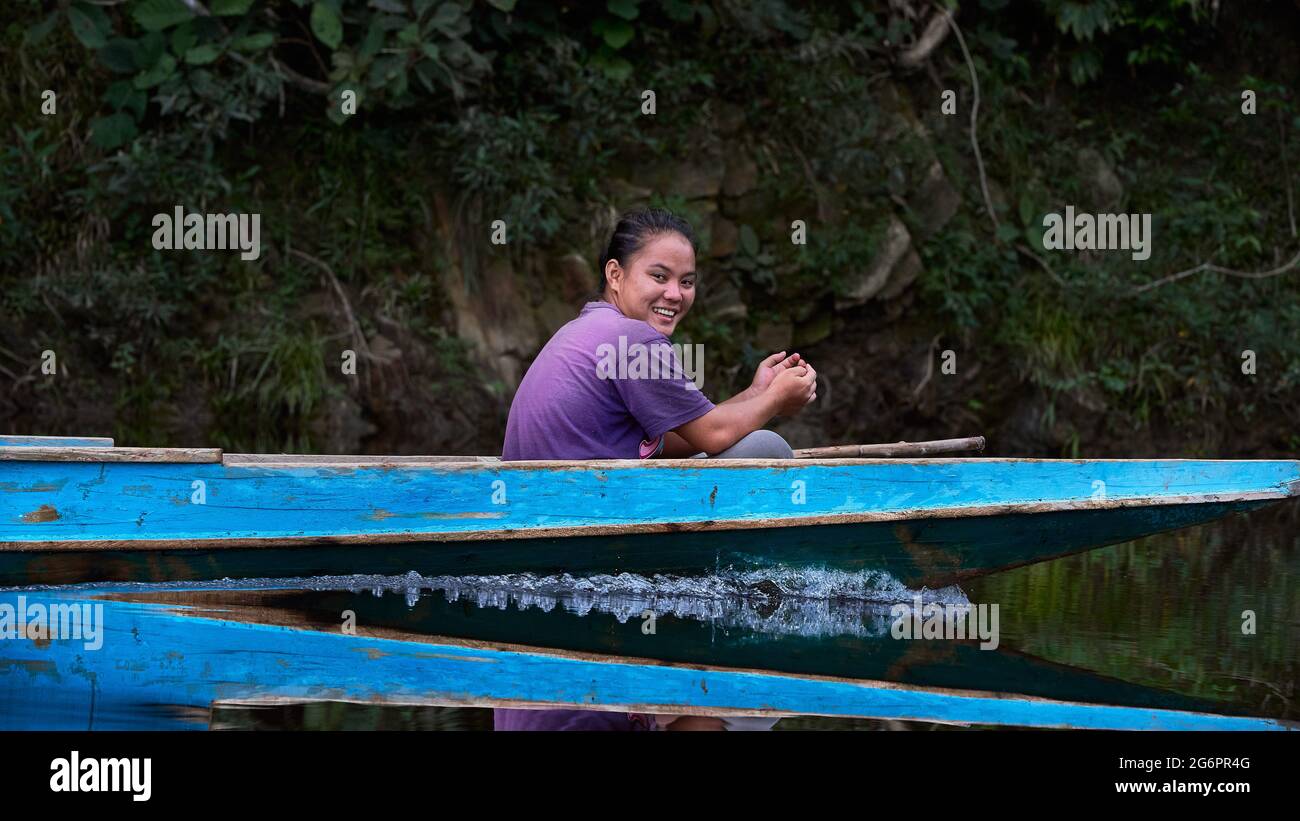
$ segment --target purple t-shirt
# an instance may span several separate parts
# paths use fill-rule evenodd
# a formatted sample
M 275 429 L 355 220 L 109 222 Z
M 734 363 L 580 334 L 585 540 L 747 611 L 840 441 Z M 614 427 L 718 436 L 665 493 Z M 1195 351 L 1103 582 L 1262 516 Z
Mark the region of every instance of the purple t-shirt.
M 686 369 L 703 366 L 697 357 L 679 357 L 666 336 L 641 320 L 627 318 L 611 303 L 599 301 L 585 304 L 578 317 L 561 327 L 542 349 L 523 378 L 509 411 L 502 460 L 647 458 L 661 449 L 664 434 L 711 411 L 715 405 L 702 394 Z

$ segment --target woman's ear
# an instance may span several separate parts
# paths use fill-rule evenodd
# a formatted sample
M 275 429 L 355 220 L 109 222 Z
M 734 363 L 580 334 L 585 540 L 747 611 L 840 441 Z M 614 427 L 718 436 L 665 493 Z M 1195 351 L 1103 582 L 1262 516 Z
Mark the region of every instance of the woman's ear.
M 616 285 L 621 281 L 622 270 L 617 260 L 611 259 L 607 261 L 605 268 L 605 277 L 607 287 Z

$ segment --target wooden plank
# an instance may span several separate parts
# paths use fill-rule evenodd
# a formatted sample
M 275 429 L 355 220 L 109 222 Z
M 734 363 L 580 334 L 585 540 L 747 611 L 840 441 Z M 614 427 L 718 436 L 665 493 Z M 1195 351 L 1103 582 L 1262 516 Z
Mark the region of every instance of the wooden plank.
M 981 436 L 973 437 L 917 442 L 902 442 L 887 444 L 869 444 L 817 447 L 793 450 L 794 458 L 801 459 L 849 458 L 883 458 L 922 457 L 939 453 L 974 452 L 984 451 L 985 439 Z
M 181 463 L 194 464 L 221 463 L 222 450 L 212 448 L 57 447 L 15 447 L 0 447 L 0 461 L 81 462 L 95 462 L 118 463 L 126 462 L 145 463 Z
M 113 447 L 115 441 L 111 438 L 89 437 L 26 436 L 14 435 L 0 435 L 0 447 L 82 447 L 109 448 Z
M 1066 466 L 1071 465 L 1078 467 L 1099 466 L 1138 467 L 1158 465 L 1174 468 L 1181 466 L 1193 467 L 1204 464 L 1239 465 L 1290 463 L 1300 465 L 1300 460 L 1272 459 L 1248 459 L 1212 460 L 1191 458 L 1127 459 L 1067 459 L 1012 457 L 952 457 L 937 456 L 900 459 L 880 458 L 788 459 L 629 459 L 498 461 L 502 466 L 522 470 L 590 470 L 640 467 L 649 470 L 727 470 L 761 468 L 796 470 L 808 467 L 840 467 L 907 464 L 917 466 L 958 466 L 994 463 L 1001 464 Z M 474 465 L 449 463 L 448 470 L 463 469 Z
M 364 465 L 368 466 L 397 465 L 411 466 L 425 464 L 439 465 L 460 463 L 481 464 L 501 463 L 499 457 L 487 456 L 426 455 L 314 455 L 292 454 L 224 454 L 223 461 L 225 465 L 344 465 Z

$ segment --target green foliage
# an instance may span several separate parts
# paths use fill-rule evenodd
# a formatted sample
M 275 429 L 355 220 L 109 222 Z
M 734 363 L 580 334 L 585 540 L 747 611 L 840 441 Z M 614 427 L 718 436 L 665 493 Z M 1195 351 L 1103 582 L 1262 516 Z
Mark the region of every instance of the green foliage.
M 1210 3 L 1205 0 L 1045 0 L 1040 4 L 1027 4 L 1032 8 L 1036 5 L 1052 24 L 1059 36 L 1058 47 L 1063 56 L 1069 78 L 1074 85 L 1081 86 L 1100 79 L 1108 60 L 1136 69 L 1144 67 L 1164 67 L 1180 70 L 1195 60 L 1197 43 L 1210 21 Z
M 465 383 L 478 383 L 465 342 L 457 338 L 440 274 L 450 258 L 476 284 L 497 248 L 486 242 L 493 219 L 507 222 L 513 263 L 576 250 L 590 257 L 603 215 L 647 198 L 689 213 L 705 234 L 716 210 L 739 229 L 739 249 L 726 260 L 701 260 L 702 283 L 736 284 L 749 306 L 749 320 L 721 321 L 693 312 L 684 331 L 714 347 L 717 365 L 754 353 L 746 335 L 759 320 L 800 323 L 822 311 L 876 258 L 890 213 L 908 222 L 925 269 L 908 298 L 908 321 L 929 322 L 977 341 L 1029 390 L 1041 390 L 1061 408 L 1078 396 L 1106 403 L 1108 423 L 1125 432 L 1231 414 L 1244 389 L 1232 372 L 1241 349 L 1258 348 L 1271 376 L 1252 384 L 1240 412 L 1274 416 L 1300 384 L 1300 321 L 1290 277 L 1250 280 L 1209 274 L 1134 295 L 1136 285 L 1206 260 L 1247 270 L 1271 267 L 1294 253 L 1278 150 L 1288 145 L 1294 167 L 1300 118 L 1291 90 L 1261 61 L 1251 74 L 1215 62 L 1215 24 L 1205 2 L 1121 0 L 963 3 L 961 19 L 981 80 L 980 139 L 1002 226 L 993 232 L 970 154 L 965 118 L 936 118 L 930 75 L 899 72 L 891 60 L 919 31 L 901 4 L 609 0 L 598 4 L 517 4 L 508 0 L 208 0 L 209 15 L 195 15 L 179 0 L 47 4 L 23 0 L 0 36 L 0 70 L 18 80 L 0 98 L 7 135 L 0 148 L 1 349 L 34 345 L 54 332 L 84 340 L 86 357 L 114 376 L 120 411 L 143 430 L 152 403 L 188 396 L 196 361 L 204 396 L 231 442 L 264 428 L 299 441 L 333 389 L 309 351 L 346 333 L 336 312 L 301 308 L 334 288 L 291 252 L 304 250 L 328 265 L 350 297 L 363 335 L 411 333 Z M 1063 256 L 1041 251 L 1041 216 L 1088 195 L 1077 154 L 1084 146 L 1098 150 L 1122 177 L 1126 209 L 1157 214 L 1153 259 L 1139 265 L 1123 255 Z M 264 257 L 251 265 L 220 256 L 159 253 L 149 248 L 149 216 L 180 204 L 191 210 L 261 212 Z M 760 165 L 757 186 L 743 196 L 687 200 L 662 171 L 701 157 L 723 163 L 743 151 Z M 960 211 L 933 236 L 923 233 L 915 192 L 936 161 L 961 196 Z M 933 65 L 944 83 L 968 82 L 959 52 L 951 41 Z M 37 114 L 31 94 L 59 76 L 59 120 Z M 1261 128 L 1248 132 L 1237 117 L 1242 87 L 1259 93 Z M 808 247 L 791 246 L 787 227 L 795 217 L 809 223 Z M 657 92 L 657 114 L 640 113 L 645 89 Z M 862 318 L 846 311 L 836 325 L 855 329 Z M 356 93 L 356 114 L 342 108 L 347 91 Z M 722 374 L 723 391 L 748 375 Z M 1017 247 L 1042 256 L 1050 273 Z

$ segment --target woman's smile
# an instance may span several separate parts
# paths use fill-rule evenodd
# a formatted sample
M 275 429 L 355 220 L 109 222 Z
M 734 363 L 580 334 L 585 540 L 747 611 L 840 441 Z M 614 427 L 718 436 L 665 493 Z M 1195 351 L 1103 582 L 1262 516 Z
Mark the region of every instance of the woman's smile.
M 653 306 L 651 309 L 652 318 L 656 321 L 652 324 L 660 325 L 671 329 L 676 323 L 676 319 L 680 312 L 680 308 L 663 306 Z

